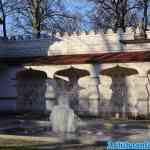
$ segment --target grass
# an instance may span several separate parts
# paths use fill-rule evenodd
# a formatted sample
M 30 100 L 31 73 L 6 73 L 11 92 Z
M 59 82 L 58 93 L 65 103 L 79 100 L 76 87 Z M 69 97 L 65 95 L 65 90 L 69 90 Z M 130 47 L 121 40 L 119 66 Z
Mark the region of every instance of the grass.
M 0 150 L 36 150 L 38 146 L 47 145 L 54 145 L 52 144 L 60 145 L 57 143 L 62 143 L 62 141 L 60 141 L 60 139 L 53 137 L 43 138 L 45 137 L 36 137 L 22 136 L 4 135 L 0 135 Z M 150 120 L 137 120 L 119 119 L 116 120 L 116 119 L 113 118 L 109 120 L 104 120 L 104 130 L 111 132 L 113 124 L 122 123 L 129 123 L 127 124 L 134 123 L 138 123 L 146 125 L 150 125 Z M 83 140 L 86 140 L 85 136 Z M 91 141 L 93 140 L 91 139 L 90 139 Z
M 36 149 L 36 147 L 43 145 L 47 145 L 59 143 L 60 141 L 56 138 L 49 138 L 51 137 L 47 138 L 33 137 L 20 136 L 8 135 L 0 135 L 0 150 L 32 150 Z
M 37 148 L 26 146 L 27 147 L 23 146 L 21 147 L 0 147 L 0 150 L 36 150 Z
M 32 141 L 27 140 L 29 141 L 25 140 L 19 139 L 21 140 L 17 139 L 16 140 L 12 139 L 8 140 L 1 138 L 0 139 L 0 147 L 9 146 L 20 146 L 25 145 L 26 146 L 37 145 L 44 144 L 48 144 L 49 142 L 34 141 L 30 140 Z
M 33 141 L 32 138 L 24 137 L 20 137 L 20 138 L 16 136 L 8 136 L 7 134 L 5 138 L 4 135 L 3 136 L 4 138 L 1 137 L 2 135 L 0 135 L 0 146 L 0 150 L 40 150 L 40 149 L 42 150 L 42 146 L 46 145 L 47 148 L 49 145 L 49 150 L 57 150 L 59 149 L 64 150 L 62 149 L 67 150 L 84 150 L 88 149 L 90 150 L 91 147 L 91 150 L 95 149 L 96 150 L 104 150 L 104 145 L 100 145 L 102 146 L 96 144 L 95 146 L 91 144 L 92 145 L 88 144 L 90 145 L 89 147 L 87 143 L 87 148 L 85 143 L 85 145 L 83 144 L 69 144 L 63 145 L 65 144 L 54 144 L 53 145 L 54 141 L 40 141 L 40 140 L 38 141 L 34 139 Z

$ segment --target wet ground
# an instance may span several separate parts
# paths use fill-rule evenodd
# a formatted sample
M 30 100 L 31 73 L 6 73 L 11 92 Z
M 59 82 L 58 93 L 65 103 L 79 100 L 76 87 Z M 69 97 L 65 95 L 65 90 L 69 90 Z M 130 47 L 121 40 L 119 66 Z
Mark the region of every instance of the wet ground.
M 0 142 L 1 140 L 0 146 L 3 145 L 9 145 L 9 143 L 14 137 L 20 140 L 21 138 L 19 137 L 23 137 L 23 140 L 20 145 L 24 144 L 29 143 L 29 145 L 34 143 L 38 143 L 38 147 L 42 147 L 43 150 L 43 146 L 40 146 L 41 144 L 48 148 L 55 146 L 55 147 L 59 146 L 63 147 L 67 146 L 67 147 L 71 146 L 76 147 L 80 146 L 84 147 L 87 146 L 89 147 L 91 145 L 96 147 L 106 146 L 107 141 L 111 140 L 120 141 L 129 141 L 136 142 L 141 141 L 139 142 L 150 140 L 150 121 L 145 122 L 141 121 L 108 121 L 100 119 L 86 120 L 79 121 L 79 127 L 76 133 L 77 134 L 57 134 L 53 133 L 51 129 L 51 125 L 49 121 L 31 121 L 19 120 L 16 119 L 12 120 L 5 120 L 1 121 L 0 126 Z M 30 140 L 26 142 L 23 141 L 27 138 L 31 139 Z M 9 138 L 7 139 L 3 138 L 5 136 Z M 37 140 L 33 141 L 34 137 Z M 13 144 L 11 141 L 10 145 Z M 8 139 L 12 139 L 9 141 Z M 59 143 L 58 145 L 56 144 Z M 2 139 L 1 138 L 2 135 Z
M 87 138 L 92 137 L 90 138 L 92 141 L 92 138 L 96 141 L 119 140 L 141 140 L 150 139 L 150 131 L 148 122 L 147 124 L 146 124 L 142 122 L 135 121 L 130 123 L 126 122 L 122 123 L 118 122 L 113 123 L 104 121 L 105 120 L 87 120 L 81 121 L 79 122 L 79 126 L 77 132 L 74 134 L 57 134 L 53 133 L 51 129 L 51 125 L 49 121 L 35 121 L 15 120 L 7 120 L 0 124 L 0 134 L 13 135 L 31 136 L 46 137 L 57 137 L 61 138 L 65 140 L 70 139 L 76 139 L 77 142 L 79 140 L 78 139 L 82 140 L 82 137 Z

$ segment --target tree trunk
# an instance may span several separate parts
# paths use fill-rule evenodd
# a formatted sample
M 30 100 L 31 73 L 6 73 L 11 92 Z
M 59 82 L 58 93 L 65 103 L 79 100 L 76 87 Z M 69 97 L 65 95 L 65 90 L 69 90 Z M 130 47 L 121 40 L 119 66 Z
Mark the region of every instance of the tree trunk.
M 3 16 L 3 34 L 4 38 L 7 38 L 6 25 L 6 18 L 7 17 Z
M 41 30 L 40 23 L 38 23 L 38 19 L 37 21 L 36 17 L 34 18 L 33 16 L 34 19 L 32 21 L 32 25 L 33 33 L 36 38 L 40 38 L 40 34 Z
M 32 14 L 32 23 L 33 33 L 34 33 L 36 38 L 40 38 L 41 27 L 40 16 L 40 9 L 41 1 L 36 0 L 32 0 L 32 7 L 31 5 L 32 12 L 31 10 Z
M 113 7 L 115 8 L 116 20 L 114 28 L 115 33 L 118 29 L 119 28 L 121 28 L 125 33 L 126 28 L 126 24 L 125 19 L 126 21 L 127 8 L 128 4 L 127 6 L 127 0 L 122 0 L 124 1 L 117 1 L 116 5 Z
M 0 0 L 0 7 L 2 14 L 2 18 L 3 30 L 3 34 L 4 38 L 7 38 L 6 23 L 6 16 L 3 6 L 2 0 Z
M 144 24 L 145 28 L 144 26 L 146 32 L 147 29 L 148 21 L 148 0 L 144 0 Z

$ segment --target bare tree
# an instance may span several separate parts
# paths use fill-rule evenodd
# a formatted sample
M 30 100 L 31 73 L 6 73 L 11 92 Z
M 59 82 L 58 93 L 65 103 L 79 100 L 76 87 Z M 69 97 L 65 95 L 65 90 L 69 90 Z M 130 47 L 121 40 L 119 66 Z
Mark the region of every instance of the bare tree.
M 94 22 L 96 26 L 96 28 L 113 28 L 114 32 L 115 31 L 119 28 L 122 28 L 124 32 L 128 24 L 130 19 L 134 17 L 135 17 L 135 13 L 131 12 L 138 7 L 138 5 L 134 3 L 134 5 L 130 3 L 129 4 L 129 0 L 95 0 L 90 0 L 88 1 L 93 1 L 96 5 L 96 11 L 94 15 L 93 16 Z
M 148 20 L 148 4 L 150 1 L 148 0 L 143 0 L 144 4 L 144 18 L 145 26 L 145 30 L 147 30 Z
M 137 10 L 143 10 L 143 14 L 144 24 L 145 30 L 147 30 L 148 22 L 149 21 L 148 12 L 150 1 L 150 0 L 137 0 L 137 4 L 139 7 L 138 6 L 139 9 Z
M 3 4 L 2 0 L 0 0 L 0 8 L 2 15 L 1 23 L 3 26 L 3 33 L 5 39 L 7 37 L 6 28 L 6 14 L 4 8 L 4 2 Z
M 36 37 L 39 38 L 41 33 L 41 31 L 46 30 L 55 32 L 57 31 L 61 31 L 68 30 L 68 31 L 77 29 L 79 24 L 77 23 L 79 20 L 77 15 L 71 13 L 66 11 L 65 8 L 61 2 L 61 0 L 23 0 L 19 3 L 17 4 L 17 8 L 16 10 L 17 14 L 15 18 L 18 27 L 23 27 L 26 31 L 26 28 L 29 32 L 29 30 L 33 33 L 35 33 Z
M 2 24 L 3 28 L 3 34 L 4 38 L 7 38 L 7 17 L 12 15 L 15 9 L 15 6 L 17 2 L 17 0 L 0 0 L 0 10 L 1 18 L 0 16 L 1 20 L 0 18 L 0 24 Z

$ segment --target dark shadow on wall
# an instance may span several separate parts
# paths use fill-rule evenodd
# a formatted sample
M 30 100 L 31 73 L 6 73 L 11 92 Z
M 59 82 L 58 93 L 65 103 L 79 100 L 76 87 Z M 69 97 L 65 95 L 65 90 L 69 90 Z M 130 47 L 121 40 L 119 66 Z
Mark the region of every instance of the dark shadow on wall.
M 25 68 L 21 65 L 17 65 L 19 66 L 3 66 L 0 70 L 0 92 L 1 90 L 0 94 L 1 104 L 2 105 L 4 101 L 3 99 L 12 101 L 10 100 L 14 101 L 12 102 L 13 104 L 12 108 L 7 109 L 7 105 L 6 107 L 6 110 L 15 111 L 16 107 L 15 109 L 15 101 L 17 96 L 16 89 L 16 73 L 19 71 L 23 70 Z M 5 108 L 2 108 L 0 109 L 5 111 Z M 9 104 L 8 102 L 8 106 L 9 108 Z
M 47 87 L 46 82 L 47 78 L 47 74 L 45 72 L 37 70 L 30 69 L 26 69 L 22 71 L 19 71 L 16 75 L 16 81 L 17 97 L 16 105 L 17 111 L 18 112 L 28 116 L 30 119 L 30 117 L 34 119 L 34 115 L 36 116 L 35 114 L 39 115 L 39 116 L 43 114 L 43 115 L 46 114 L 46 100 L 45 96 Z
M 111 111 L 112 107 L 109 106 L 111 106 L 110 103 L 110 99 L 106 98 L 101 91 L 100 99 L 100 106 L 99 107 L 100 117 L 105 118 L 107 119 L 111 117 Z M 99 89 L 101 90 L 101 88 Z
M 128 89 L 127 76 L 129 76 L 133 75 L 138 74 L 137 70 L 130 68 L 122 67 L 117 65 L 117 66 L 103 70 L 101 72 L 102 75 L 106 75 L 111 77 L 112 79 L 112 83 L 111 87 L 112 91 L 112 96 L 110 102 L 110 103 L 112 107 L 112 115 L 117 118 L 121 117 L 125 118 L 129 116 L 129 106 Z M 135 107 L 134 105 L 133 107 Z
M 112 77 L 112 86 L 111 84 L 112 94 L 111 101 L 110 101 L 112 108 L 112 114 L 113 116 L 118 115 L 119 115 L 119 117 L 123 118 L 127 117 L 128 114 L 127 113 L 129 112 L 128 107 L 128 90 L 127 86 L 126 77 L 124 76 L 114 76 L 116 77 Z
M 17 97 L 16 84 L 16 76 L 17 72 L 21 71 L 25 69 L 24 66 L 20 65 L 16 65 L 18 66 L 6 66 L 1 69 L 0 70 L 0 91 L 1 89 L 0 96 L 0 117 L 3 118 L 16 118 L 17 111 L 16 110 L 16 101 Z
M 21 39 L 17 40 L 0 40 L 0 50 L 1 48 L 0 55 L 2 57 L 23 57 L 40 56 L 48 56 L 49 47 L 53 45 L 56 42 L 61 42 L 62 40 L 63 39 L 55 36 L 57 35 L 54 35 L 46 38 L 36 39 L 29 38 L 31 39 L 25 39 L 27 38 L 20 40 Z

